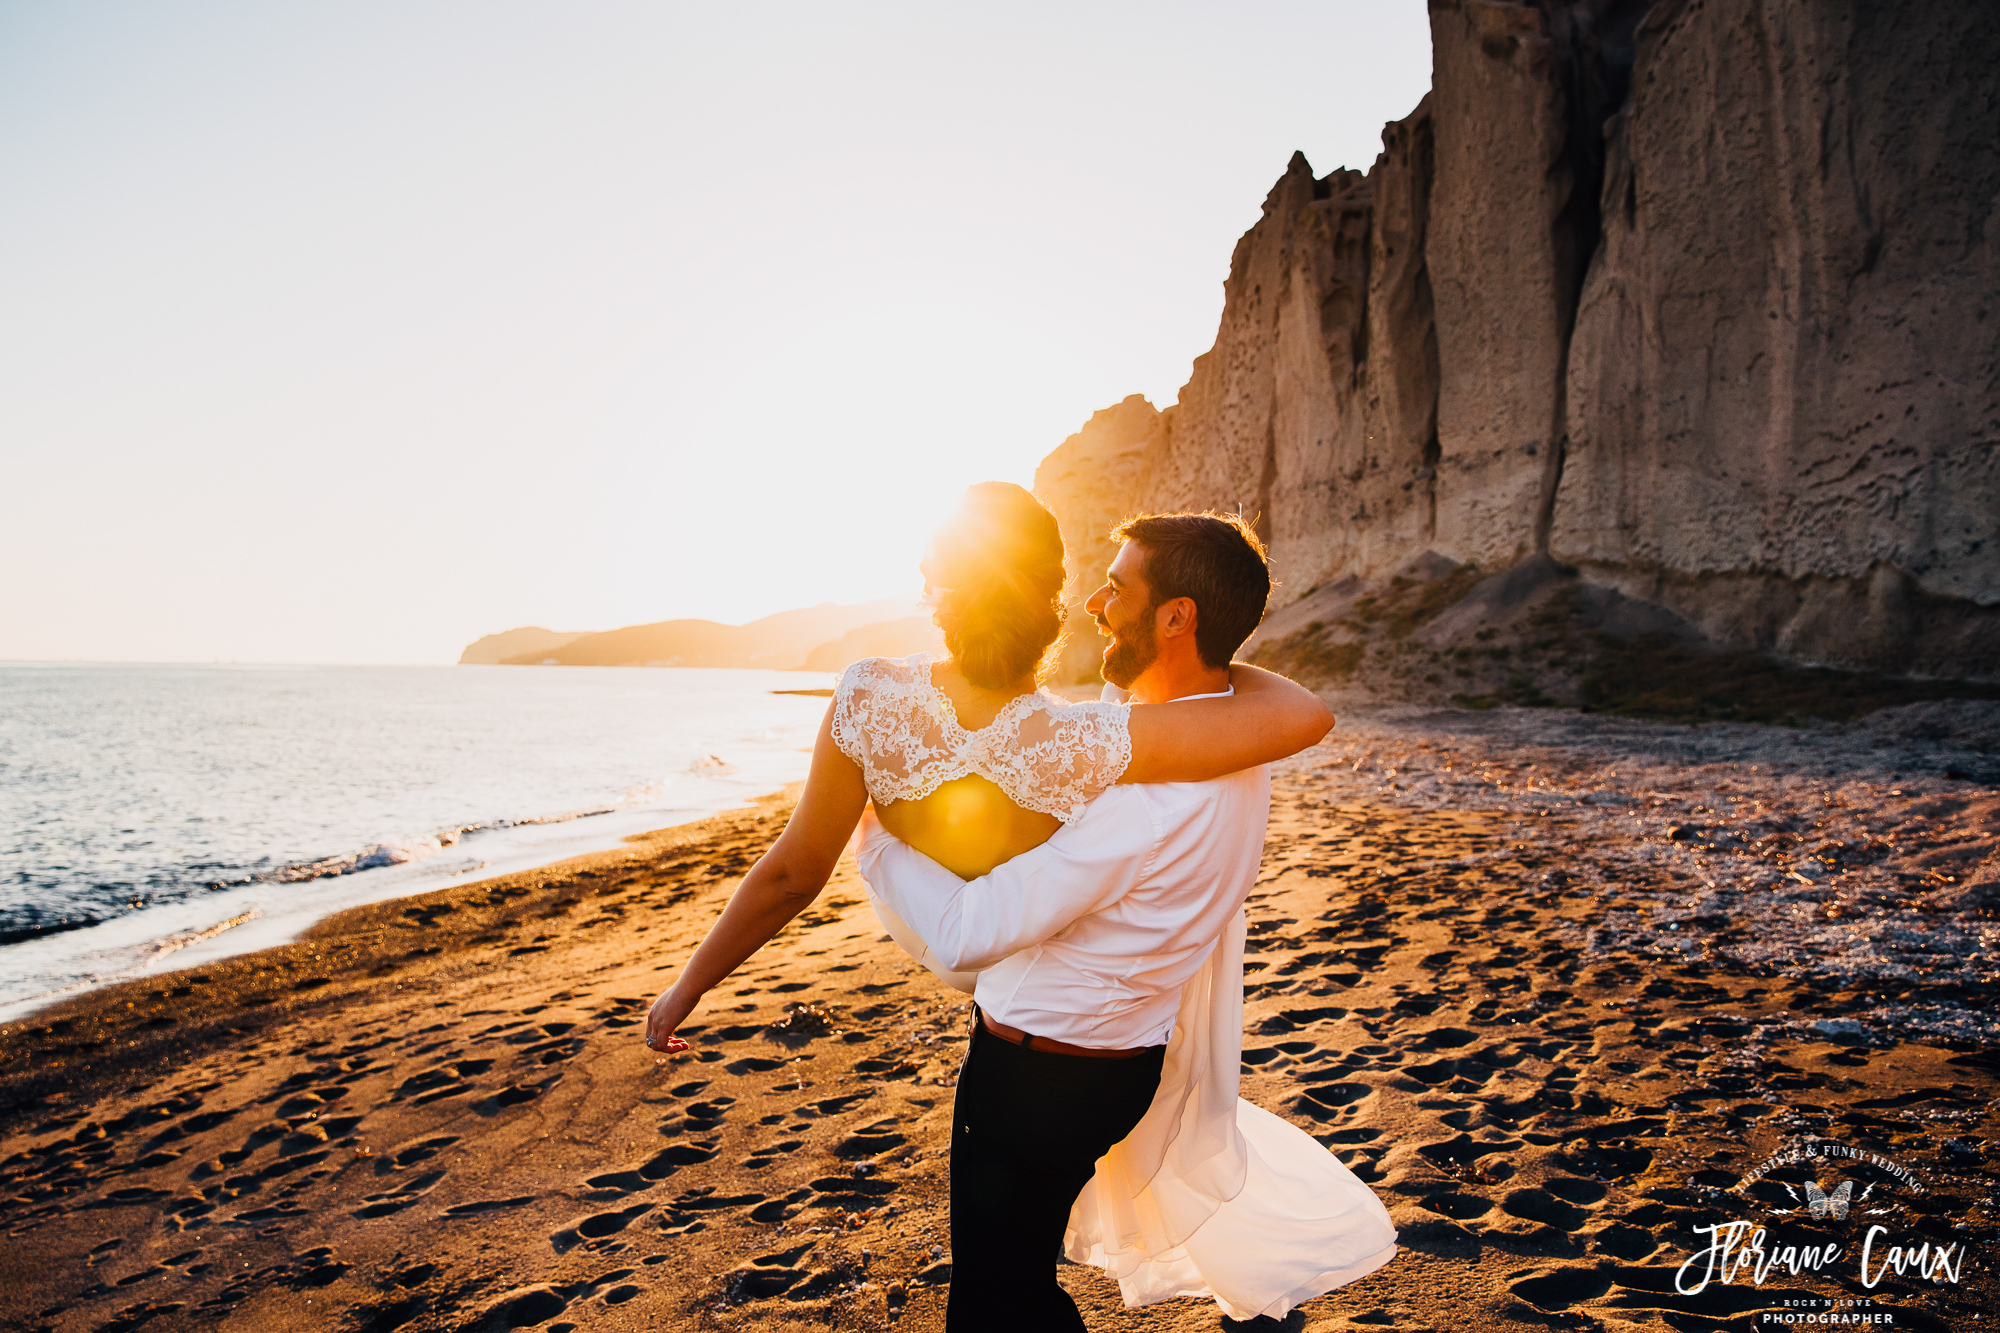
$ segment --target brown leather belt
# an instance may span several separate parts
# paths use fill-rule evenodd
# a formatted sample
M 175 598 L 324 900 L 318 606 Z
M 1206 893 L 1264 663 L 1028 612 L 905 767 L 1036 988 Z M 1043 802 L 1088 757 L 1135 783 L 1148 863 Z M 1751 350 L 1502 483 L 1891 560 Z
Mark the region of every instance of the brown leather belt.
M 1028 1034 L 1021 1030 L 998 1022 L 982 1010 L 979 1018 L 986 1031 L 1010 1043 L 1035 1051 L 1101 1059 L 1127 1059 L 1146 1054 L 1152 1047 L 1117 1050 L 1084 1047 L 1040 1036 Z

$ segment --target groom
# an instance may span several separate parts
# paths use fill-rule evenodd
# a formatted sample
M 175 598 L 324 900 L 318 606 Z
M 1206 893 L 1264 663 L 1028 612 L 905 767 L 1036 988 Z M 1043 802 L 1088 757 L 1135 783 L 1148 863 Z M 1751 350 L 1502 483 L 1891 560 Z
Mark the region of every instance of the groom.
M 1084 1329 L 1075 1305 L 1055 1280 L 1055 1264 L 1072 1206 L 1104 1153 L 1131 1132 L 1153 1101 L 1183 985 L 1199 970 L 1244 905 L 1259 869 L 1269 805 L 1269 770 L 1260 767 L 1207 783 L 1114 785 L 1043 845 L 968 883 L 892 837 L 871 838 L 861 853 L 868 880 L 948 969 L 977 970 L 975 1027 L 955 1099 L 951 1178 L 953 1277 L 945 1323 L 949 1333 Z M 1136 517 L 1113 533 L 1125 544 L 1087 608 L 1108 638 L 1102 674 L 1138 705 L 1229 693 L 1228 662 L 1262 617 L 1271 584 L 1262 544 L 1239 518 L 1208 513 Z

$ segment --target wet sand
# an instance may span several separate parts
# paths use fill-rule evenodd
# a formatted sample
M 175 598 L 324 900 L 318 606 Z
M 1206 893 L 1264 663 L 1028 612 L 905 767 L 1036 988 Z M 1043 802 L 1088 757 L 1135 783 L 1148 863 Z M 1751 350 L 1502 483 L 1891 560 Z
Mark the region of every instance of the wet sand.
M 1788 1138 L 1808 1132 L 1894 1156 L 1929 1186 L 1896 1220 L 1902 1232 L 1971 1249 L 1957 1285 L 1892 1276 L 1871 1292 L 1904 1328 L 1985 1328 L 1995 1316 L 1996 1070 L 1991 907 L 2000 797 L 1964 755 L 1919 739 L 1629 723 L 1561 714 L 1386 711 L 1346 719 L 1331 743 L 1282 767 L 1252 925 L 1243 1094 L 1311 1131 L 1384 1195 L 1405 1249 L 1385 1270 L 1295 1312 L 1292 1329 L 1753 1328 L 1750 1314 L 1845 1286 L 1799 1279 L 1674 1292 L 1696 1225 L 1746 1213 L 1729 1186 Z M 643 1010 L 782 822 L 785 796 L 593 857 L 342 914 L 295 945 L 101 992 L 0 1029 L 0 1272 L 9 1290 L 0 1326 L 29 1329 L 939 1328 L 948 1269 L 945 1147 L 966 1006 L 884 940 L 847 862 L 818 903 L 694 1018 L 694 1053 L 663 1063 L 637 1041 Z M 1093 1329 L 1215 1329 L 1214 1306 L 1193 1299 L 1127 1312 L 1101 1273 L 1062 1268 Z

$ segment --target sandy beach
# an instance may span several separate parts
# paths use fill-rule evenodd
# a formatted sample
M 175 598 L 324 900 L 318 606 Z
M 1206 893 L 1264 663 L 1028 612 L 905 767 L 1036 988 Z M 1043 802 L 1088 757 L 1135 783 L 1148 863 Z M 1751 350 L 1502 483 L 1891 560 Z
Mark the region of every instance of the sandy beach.
M 1687 727 L 1543 712 L 1445 713 L 1400 709 L 1347 717 L 1328 743 L 1282 767 L 1251 925 L 1243 1095 L 1314 1133 L 1385 1197 L 1405 1249 L 1384 1271 L 1295 1311 L 1291 1329 L 1727 1328 L 1849 1287 L 1781 1275 L 1678 1294 L 1674 1273 L 1699 1247 L 1691 1227 L 1750 1213 L 1734 1187 L 1758 1160 L 1804 1132 L 1893 1157 L 1925 1182 L 1894 1220 L 1900 1232 L 1965 1256 L 1956 1283 L 1891 1274 L 1869 1293 L 1905 1329 L 1977 1329 L 2000 1303 L 1992 1266 L 2000 1057 L 1992 1009 L 2000 804 L 1981 752 L 1927 738 L 1919 720 L 1849 728 Z M 0 1030 L 3 1326 L 25 1330 L 939 1328 L 949 1267 L 945 1142 L 968 1007 L 885 940 L 846 861 L 819 902 L 685 1028 L 695 1051 L 662 1061 L 636 1038 L 644 1009 L 782 823 L 792 794 L 550 868 L 345 912 L 289 946 L 95 993 Z M 1130 1312 L 1101 1273 L 1063 1268 L 1093 1330 L 1215 1329 L 1214 1306 L 1190 1299 Z

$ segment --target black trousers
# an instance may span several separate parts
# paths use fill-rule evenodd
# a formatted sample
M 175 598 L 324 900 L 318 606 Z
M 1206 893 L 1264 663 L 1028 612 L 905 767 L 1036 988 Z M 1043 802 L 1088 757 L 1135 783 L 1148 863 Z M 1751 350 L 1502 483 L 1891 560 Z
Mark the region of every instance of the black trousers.
M 952 1279 L 946 1315 L 946 1333 L 1082 1333 L 1085 1327 L 1074 1303 L 1056 1281 L 1056 1263 L 1069 1212 L 1102 1154 L 1129 1133 L 1148 1109 L 1160 1080 L 1165 1046 L 1120 1061 L 1028 1050 L 997 1037 L 977 1024 L 976 1008 L 973 1036 L 956 1091 L 951 1158 Z

